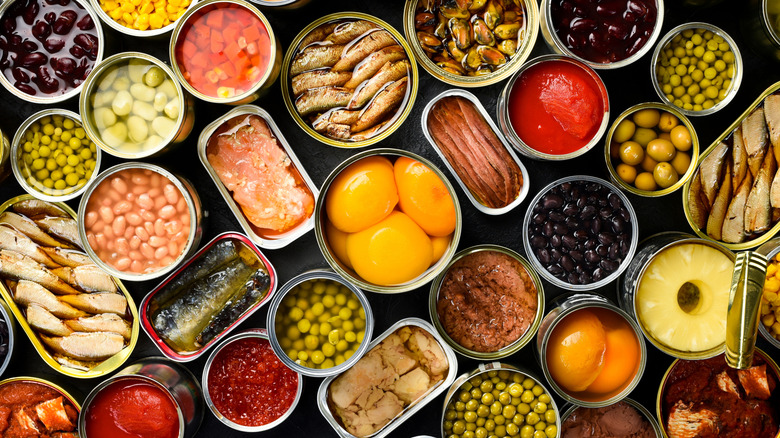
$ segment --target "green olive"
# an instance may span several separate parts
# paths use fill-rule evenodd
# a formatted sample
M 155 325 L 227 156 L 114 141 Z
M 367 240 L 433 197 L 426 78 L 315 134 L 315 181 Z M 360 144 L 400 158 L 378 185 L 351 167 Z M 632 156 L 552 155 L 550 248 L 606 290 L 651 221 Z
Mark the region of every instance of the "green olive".
M 673 128 L 670 133 L 671 141 L 676 148 L 681 151 L 689 151 L 692 145 L 692 140 L 691 135 L 687 127 L 680 125 Z
M 635 112 L 632 117 L 633 120 L 636 125 L 643 128 L 652 128 L 658 125 L 660 118 L 660 113 L 657 109 L 651 108 L 647 108 Z
M 665 111 L 661 113 L 658 124 L 657 128 L 664 132 L 669 132 L 675 127 L 679 125 L 679 119 L 671 113 Z
M 644 150 L 640 144 L 634 141 L 626 141 L 619 146 L 619 155 L 622 162 L 626 164 L 634 166 L 640 164 L 644 158 L 645 153 Z
M 632 140 L 640 144 L 643 148 L 647 146 L 649 142 L 657 138 L 657 133 L 653 129 L 645 128 L 637 128 L 632 138 Z
M 679 176 L 670 163 L 666 162 L 660 162 L 655 168 L 653 172 L 653 177 L 657 185 L 662 188 L 666 188 L 671 186 L 677 182 L 679 178 Z
M 612 140 L 618 143 L 622 143 L 630 139 L 634 134 L 636 127 L 633 121 L 626 118 L 621 121 L 616 127 L 613 133 Z
M 677 152 L 677 153 L 670 163 L 676 172 L 680 175 L 684 175 L 690 166 L 691 161 L 691 157 L 685 152 Z
M 637 188 L 641 190 L 649 191 L 653 191 L 657 189 L 657 185 L 654 178 L 653 173 L 649 172 L 643 172 L 638 174 L 634 183 Z
M 667 162 L 672 160 L 676 154 L 676 150 L 671 141 L 660 138 L 656 138 L 648 143 L 646 151 L 650 157 L 659 162 Z

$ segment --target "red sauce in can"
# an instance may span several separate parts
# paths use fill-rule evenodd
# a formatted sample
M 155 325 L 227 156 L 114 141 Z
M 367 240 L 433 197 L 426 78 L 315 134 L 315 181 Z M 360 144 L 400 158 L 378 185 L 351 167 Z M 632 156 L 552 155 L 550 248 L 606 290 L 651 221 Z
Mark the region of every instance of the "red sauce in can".
M 595 79 L 582 67 L 568 61 L 552 60 L 539 63 L 530 67 L 522 73 L 515 83 L 509 95 L 508 106 L 509 119 L 516 133 L 528 146 L 542 153 L 554 155 L 564 155 L 574 152 L 587 145 L 598 131 L 608 105 L 605 100 L 606 90 L 603 84 Z
M 275 421 L 290 409 L 296 397 L 299 383 L 298 375 L 287 367 L 276 357 L 267 340 L 254 337 L 239 339 L 227 345 L 217 353 L 210 367 L 208 375 L 208 391 L 215 408 L 228 419 L 237 424 L 250 427 L 261 426 Z
M 141 379 L 131 378 L 124 378 L 110 384 L 100 391 L 86 409 L 86 437 L 133 438 L 177 438 L 179 434 L 179 418 L 173 399 L 166 391 L 154 384 Z

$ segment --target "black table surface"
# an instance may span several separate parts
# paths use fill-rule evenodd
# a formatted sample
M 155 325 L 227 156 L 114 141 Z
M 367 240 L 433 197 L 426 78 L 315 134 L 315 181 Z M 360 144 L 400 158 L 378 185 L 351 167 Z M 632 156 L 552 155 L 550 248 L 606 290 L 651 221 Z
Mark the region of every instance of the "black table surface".
M 721 28 L 734 38 L 744 61 L 744 77 L 735 98 L 723 110 L 708 116 L 691 118 L 703 151 L 768 87 L 780 79 L 780 65 L 754 50 L 754 45 L 741 23 L 759 12 L 745 0 L 725 0 L 702 6 L 691 6 L 679 1 L 667 1 L 662 34 L 682 23 L 696 21 L 711 23 Z M 474 208 L 460 188 L 456 188 L 463 213 L 463 230 L 458 249 L 486 243 L 503 245 L 524 254 L 521 236 L 522 219 L 531 198 L 543 187 L 554 180 L 568 175 L 587 174 L 609 179 L 601 145 L 580 157 L 565 162 L 548 162 L 521 158 L 529 172 L 530 193 L 521 206 L 501 216 L 485 215 Z M 159 157 L 143 160 L 162 165 L 192 181 L 208 212 L 201 245 L 227 230 L 241 231 L 240 226 L 197 157 L 197 137 L 204 127 L 232 108 L 228 106 L 198 101 L 195 108 L 195 128 L 181 146 Z M 328 146 L 312 138 L 296 125 L 283 103 L 279 79 L 268 93 L 253 103 L 269 112 L 318 188 L 334 167 L 359 151 Z M 264 10 L 285 52 L 297 33 L 314 20 L 327 14 L 345 11 L 364 12 L 381 18 L 403 33 L 403 1 L 314 0 L 295 11 Z M 423 107 L 431 98 L 452 87 L 438 80 L 420 68 L 420 84 L 412 112 L 399 129 L 374 147 L 392 147 L 410 151 L 430 159 L 454 181 L 423 135 L 420 120 Z M 610 121 L 633 104 L 659 100 L 650 81 L 650 52 L 634 63 L 619 69 L 598 71 L 607 86 L 611 108 Z M 692 232 L 684 216 L 681 190 L 663 197 L 651 198 L 628 195 L 638 215 L 640 240 L 658 232 L 672 230 Z M 69 389 L 80 402 L 103 378 L 80 380 L 59 374 L 44 363 L 20 329 L 11 364 L 2 377 L 33 376 L 47 379 Z M 321 379 L 305 377 L 302 399 L 287 421 L 261 435 L 272 437 L 322 437 L 337 436 L 317 409 L 316 395 Z M 413 291 L 394 295 L 368 293 L 376 324 L 374 334 L 380 334 L 401 318 L 414 317 L 430 320 L 428 309 L 429 283 Z M 262 250 L 276 269 L 280 286 L 302 271 L 328 267 L 316 243 L 314 233 L 309 232 L 283 249 Z M 630 395 L 654 413 L 656 396 L 661 378 L 673 359 L 647 343 L 647 365 L 640 383 Z M 423 435 L 440 436 L 444 394 L 438 396 L 389 435 L 396 438 Z M 5 90 L 0 90 L 0 128 L 11 137 L 23 120 L 44 106 L 23 102 Z M 115 52 L 135 50 L 149 53 L 167 62 L 169 37 L 149 41 L 124 36 L 104 24 L 104 32 L 116 41 Z M 248 435 L 225 427 L 207 410 L 197 437 L 234 437 Z M 530 344 L 503 360 L 543 376 Z M 490 115 L 494 117 L 497 98 L 506 81 L 494 85 L 470 90 L 478 97 Z M 127 365 L 140 358 L 161 355 L 146 334 L 142 332 Z M 25 192 L 13 177 L 9 176 L 0 185 L 0 202 Z M 134 282 L 124 281 L 137 304 L 158 281 Z M 261 308 L 236 329 L 265 327 L 266 310 Z M 458 374 L 474 370 L 480 362 L 458 355 Z M 207 355 L 184 365 L 200 379 Z M 593 291 L 614 301 L 617 296 L 615 282 Z M 566 292 L 545 281 L 544 286 L 547 302 Z M 551 52 L 539 34 L 532 57 Z M 767 341 L 759 339 L 758 346 L 777 359 L 780 355 Z M 123 161 L 103 153 L 103 169 Z M 76 98 L 56 106 L 78 112 Z M 78 198 L 68 202 L 75 210 L 78 206 Z

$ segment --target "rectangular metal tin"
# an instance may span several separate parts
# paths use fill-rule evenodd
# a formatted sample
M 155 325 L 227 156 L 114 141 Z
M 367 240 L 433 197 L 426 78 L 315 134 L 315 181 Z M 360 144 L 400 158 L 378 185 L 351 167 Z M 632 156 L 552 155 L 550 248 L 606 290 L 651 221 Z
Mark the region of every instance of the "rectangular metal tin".
M 289 144 L 269 114 L 261 108 L 253 105 L 244 105 L 235 108 L 205 127 L 198 138 L 198 155 L 201 162 L 211 177 L 220 193 L 240 224 L 243 230 L 256 245 L 265 249 L 275 249 L 282 248 L 314 228 L 314 210 L 306 220 L 280 237 L 275 239 L 265 238 L 257 234 L 242 211 L 233 198 L 231 193 L 220 180 L 219 176 L 209 162 L 206 153 L 206 148 L 212 135 L 216 130 L 230 119 L 242 115 L 254 115 L 260 117 L 264 120 L 291 161 L 312 194 L 315 202 L 319 195 L 319 191 L 300 162 Z
M 457 358 L 453 350 L 441 337 L 431 324 L 419 318 L 410 317 L 398 321 L 370 343 L 369 351 L 397 330 L 405 326 L 415 326 L 425 330 L 437 341 L 447 357 L 449 364 L 449 369 L 445 378 L 434 387 L 430 389 L 426 395 L 415 403 L 405 408 L 400 414 L 378 431 L 363 438 L 381 438 L 385 437 L 402 423 L 448 388 L 456 378 L 458 365 Z M 337 421 L 327 404 L 328 389 L 333 380 L 341 374 L 327 377 L 319 387 L 317 394 L 317 404 L 323 416 L 341 438 L 359 438 L 347 432 Z
M 213 239 L 167 277 L 144 297 L 139 307 L 141 326 L 161 353 L 170 359 L 179 362 L 188 362 L 196 359 L 203 355 L 210 347 L 218 343 L 243 321 L 250 316 L 271 299 L 277 289 L 277 278 L 275 269 L 268 260 L 252 242 L 248 237 L 242 234 L 233 232 L 224 232 Z M 263 263 L 270 279 L 268 291 L 262 299 L 248 310 L 229 326 L 205 345 L 195 352 L 187 354 L 180 354 L 169 346 L 165 342 L 157 333 L 149 320 L 148 309 L 151 298 L 175 277 L 218 242 L 227 239 L 239 241 L 255 252 L 259 261 Z
M 527 169 L 519 159 L 502 134 L 485 110 L 483 106 L 475 95 L 467 91 L 458 89 L 451 89 L 443 92 L 430 100 L 423 110 L 421 120 L 423 134 L 444 163 L 450 172 L 455 178 L 469 199 L 476 208 L 485 214 L 494 215 L 500 215 L 510 211 L 522 203 L 529 191 L 529 177 Z M 429 114 L 434 104 L 443 98 L 451 96 L 456 96 L 465 98 L 472 102 L 501 142 L 509 154 L 520 168 L 523 179 L 523 183 L 520 192 L 515 200 L 506 206 L 498 208 L 492 208 L 480 203 L 455 171 L 450 162 L 446 158 L 432 137 L 429 131 L 427 122 Z
M 29 325 L 21 310 L 13 299 L 11 292 L 6 286 L 4 282 L 0 280 L 0 293 L 21 327 L 44 362 L 55 370 L 70 377 L 81 378 L 88 378 L 101 377 L 115 370 L 127 360 L 135 347 L 139 333 L 139 317 L 136 306 L 132 297 L 119 278 L 112 277 L 118 288 L 125 297 L 132 317 L 131 326 L 131 337 L 128 344 L 119 352 L 88 371 L 84 371 L 64 366 L 57 362 L 52 355 L 42 343 L 36 333 Z M 4 212 L 18 202 L 29 199 L 36 199 L 28 194 L 15 197 L 0 205 L 0 213 Z M 65 211 L 74 219 L 78 216 L 67 204 L 62 202 L 51 202 Z

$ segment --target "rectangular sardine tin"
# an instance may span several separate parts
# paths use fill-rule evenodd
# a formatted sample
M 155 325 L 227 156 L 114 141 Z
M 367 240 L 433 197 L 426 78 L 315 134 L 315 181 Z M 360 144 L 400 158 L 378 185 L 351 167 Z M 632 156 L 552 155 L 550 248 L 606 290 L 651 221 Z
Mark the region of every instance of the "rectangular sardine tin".
M 483 106 L 475 95 L 467 91 L 458 89 L 451 89 L 441 93 L 429 101 L 423 110 L 421 120 L 423 133 L 432 147 L 440 157 L 474 206 L 483 213 L 491 215 L 500 215 L 508 212 L 520 205 L 526 197 L 529 191 L 529 175 L 527 169 L 514 152 L 512 147 L 509 147 L 507 141 L 488 114 Z M 477 198 L 468 188 L 465 183 L 455 171 L 453 164 L 449 161 L 434 140 L 428 125 L 428 117 L 434 105 L 445 97 L 461 97 L 470 101 L 476 108 L 512 158 L 520 168 L 523 180 L 521 189 L 514 201 L 503 207 L 497 208 L 489 207 L 481 202 Z
M 298 173 L 312 195 L 315 204 L 319 191 L 300 162 L 291 147 L 270 115 L 262 108 L 252 105 L 244 105 L 235 108 L 205 127 L 198 138 L 198 155 L 201 162 L 211 177 L 220 193 L 240 224 L 243 230 L 256 245 L 264 249 L 277 249 L 285 246 L 314 228 L 314 212 L 313 208 L 308 218 L 292 229 L 278 236 L 263 236 L 260 231 L 249 222 L 248 218 L 234 199 L 231 193 L 223 183 L 218 174 L 207 158 L 206 151 L 209 142 L 213 134 L 230 119 L 243 115 L 248 116 L 252 115 L 257 116 L 264 120 L 280 146 L 290 159 L 292 165 Z
M 34 347 L 45 363 L 58 372 L 70 377 L 81 378 L 89 378 L 102 377 L 115 370 L 127 360 L 134 349 L 137 342 L 140 329 L 137 308 L 133 299 L 129 292 L 118 278 L 112 277 L 117 289 L 127 300 L 127 313 L 125 317 L 130 320 L 131 328 L 131 336 L 122 350 L 91 368 L 87 371 L 63 365 L 55 359 L 54 353 L 44 345 L 40 337 L 29 324 L 22 310 L 13 299 L 12 293 L 5 282 L 0 279 L 0 293 L 22 329 L 28 337 Z M 35 200 L 32 195 L 21 195 L 10 199 L 0 206 L 0 214 L 12 208 L 16 203 L 27 200 Z M 72 219 L 76 219 L 76 212 L 63 202 L 49 202 L 68 213 Z
M 389 336 L 401 328 L 409 326 L 420 328 L 432 336 L 438 343 L 448 360 L 449 368 L 444 379 L 440 381 L 415 403 L 408 406 L 397 416 L 376 432 L 363 438 L 384 438 L 405 421 L 443 392 L 447 390 L 456 379 L 458 363 L 454 350 L 445 342 L 431 324 L 419 318 L 410 317 L 410 318 L 401 319 L 372 341 L 369 347 L 369 352 Z M 330 387 L 334 380 L 342 374 L 327 377 L 320 385 L 317 394 L 317 403 L 320 411 L 326 420 L 341 438 L 360 438 L 347 432 L 335 417 L 328 404 L 328 399 Z
M 269 301 L 277 290 L 277 276 L 274 267 L 261 251 L 254 245 L 250 238 L 240 233 L 232 232 L 226 232 L 217 236 L 166 278 L 146 295 L 142 301 L 139 308 L 141 326 L 161 353 L 172 360 L 179 362 L 188 362 L 196 359 L 203 355 L 210 347 L 217 344 L 237 326 Z M 174 293 L 164 303 L 155 303 L 155 298 L 164 291 L 167 285 L 177 279 L 188 267 L 197 262 L 213 247 L 222 241 L 231 241 L 243 250 L 241 258 L 251 254 L 254 258 L 251 262 L 261 264 L 266 273 L 269 281 L 267 289 L 260 299 L 245 310 L 234 320 L 227 322 L 223 328 L 214 337 L 194 351 L 180 352 L 167 343 L 154 326 L 153 320 L 156 306 L 163 308 L 162 304 L 170 303 L 175 299 L 191 292 L 191 288 Z M 234 302 L 229 300 L 221 307 L 220 311 Z M 195 307 L 195 303 L 187 302 L 187 307 Z M 210 323 L 214 321 L 215 314 L 209 319 Z M 215 272 L 211 270 L 210 276 Z M 218 269 L 225 266 L 217 266 Z

